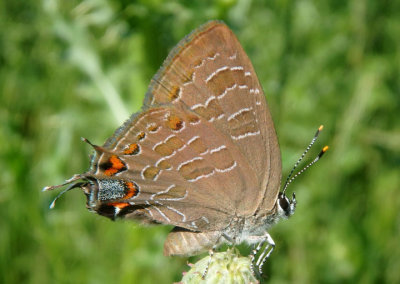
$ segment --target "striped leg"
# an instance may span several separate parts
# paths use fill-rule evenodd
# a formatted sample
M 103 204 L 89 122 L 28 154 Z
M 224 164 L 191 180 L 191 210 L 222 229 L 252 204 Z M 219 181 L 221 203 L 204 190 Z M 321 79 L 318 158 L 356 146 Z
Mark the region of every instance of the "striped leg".
M 262 237 L 262 241 L 260 241 L 255 249 L 253 249 L 252 253 L 250 256 L 252 262 L 251 266 L 253 273 L 259 276 L 261 276 L 262 272 L 262 268 L 265 262 L 269 257 L 275 247 L 275 244 L 272 238 L 268 232 Z M 255 262 L 256 255 L 258 254 L 258 253 L 262 248 L 263 246 L 264 248 Z M 257 270 L 253 269 L 255 268 L 259 268 Z
M 204 280 L 208 272 L 209 267 L 211 263 L 212 259 L 213 256 L 215 251 L 219 244 L 220 238 L 223 237 L 227 240 L 232 244 L 236 243 L 234 241 L 234 240 L 225 234 L 222 234 L 218 239 L 217 241 L 213 246 L 211 250 L 209 250 L 209 260 L 207 264 L 206 268 L 202 275 L 202 279 Z
M 212 261 L 212 258 L 217 247 L 216 243 L 210 251 L 209 249 L 209 259 L 206 267 L 202 275 L 202 280 L 204 280 L 208 272 L 209 267 Z

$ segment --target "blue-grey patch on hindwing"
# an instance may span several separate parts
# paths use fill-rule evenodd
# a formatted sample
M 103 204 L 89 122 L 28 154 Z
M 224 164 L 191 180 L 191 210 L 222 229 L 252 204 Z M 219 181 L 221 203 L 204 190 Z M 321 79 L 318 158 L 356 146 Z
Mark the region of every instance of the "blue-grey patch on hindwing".
M 139 188 L 136 183 L 132 182 L 126 182 L 122 180 L 101 179 L 97 180 L 99 188 L 98 189 L 98 197 L 97 195 L 98 200 L 106 201 L 113 200 L 130 198 L 136 196 L 139 192 Z

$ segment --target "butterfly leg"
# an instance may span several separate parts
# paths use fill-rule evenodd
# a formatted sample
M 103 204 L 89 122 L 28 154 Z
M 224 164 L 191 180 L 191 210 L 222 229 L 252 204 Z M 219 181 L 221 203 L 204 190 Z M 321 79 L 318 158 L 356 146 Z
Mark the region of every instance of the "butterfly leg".
M 224 233 L 218 238 L 218 239 L 216 243 L 213 246 L 211 250 L 209 250 L 209 259 L 205 270 L 202 275 L 202 279 L 204 280 L 208 272 L 209 267 L 212 261 L 212 258 L 219 244 L 221 237 L 223 237 L 228 241 L 233 244 L 234 244 L 234 239 L 230 238 L 229 236 Z
M 216 243 L 212 248 L 213 249 L 209 250 L 209 259 L 206 267 L 202 275 L 202 280 L 204 280 L 208 272 L 209 267 L 212 261 L 212 260 L 214 253 L 215 249 L 216 251 L 217 245 Z
M 267 244 L 261 254 L 256 263 L 256 265 L 258 268 L 260 274 L 262 274 L 262 268 L 266 260 L 267 260 L 274 249 L 275 247 L 275 243 L 270 235 L 267 232 L 265 242 L 266 240 Z
M 275 243 L 269 233 L 268 232 L 262 237 L 262 241 L 258 243 L 257 247 L 254 248 L 250 257 L 252 262 L 251 267 L 251 268 L 254 274 L 255 271 L 255 274 L 260 275 L 262 274 L 262 268 L 265 262 L 269 257 L 275 247 Z M 257 260 L 255 262 L 255 258 L 257 254 L 262 248 L 263 246 L 264 248 L 261 253 Z M 254 269 L 256 266 L 257 270 Z
M 252 252 L 250 256 L 251 262 L 251 269 L 254 275 L 255 273 L 254 266 L 255 258 L 257 254 L 261 248 L 263 246 L 264 242 L 259 242 L 256 247 L 255 244 L 252 251 Z

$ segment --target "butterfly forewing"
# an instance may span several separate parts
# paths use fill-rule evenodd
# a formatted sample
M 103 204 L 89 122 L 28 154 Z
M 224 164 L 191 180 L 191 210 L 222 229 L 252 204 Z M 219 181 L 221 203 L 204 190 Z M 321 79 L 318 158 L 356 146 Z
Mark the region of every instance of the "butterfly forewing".
M 217 131 L 223 133 L 230 142 L 236 146 L 246 159 L 247 163 L 244 168 L 250 167 L 256 177 L 256 187 L 246 189 L 247 194 L 242 196 L 246 202 L 238 205 L 237 211 L 245 215 L 250 214 L 256 210 L 267 211 L 271 210 L 275 203 L 281 178 L 281 165 L 280 154 L 276 134 L 263 92 L 251 63 L 234 34 L 226 25 L 216 22 L 211 22 L 196 30 L 181 42 L 171 53 L 161 69 L 154 77 L 148 92 L 147 103 L 151 105 L 169 104 L 175 107 L 181 107 L 199 115 L 212 124 Z M 234 195 L 242 195 L 242 191 L 236 190 Z

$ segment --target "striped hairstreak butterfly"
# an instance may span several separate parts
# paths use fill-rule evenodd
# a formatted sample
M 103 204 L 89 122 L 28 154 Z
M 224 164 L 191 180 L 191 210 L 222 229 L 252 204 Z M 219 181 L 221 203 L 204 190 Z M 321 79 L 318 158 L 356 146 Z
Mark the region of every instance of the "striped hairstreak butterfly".
M 260 249 L 264 248 L 257 261 L 259 272 L 275 245 L 267 230 L 281 218 L 286 218 L 293 214 L 296 206 L 295 195 L 290 200 L 285 194 L 286 187 L 292 179 L 288 179 L 284 188 L 280 193 L 281 171 L 281 160 L 278 142 L 272 119 L 261 87 L 252 64 L 232 31 L 224 23 L 213 21 L 202 26 L 183 39 L 171 52 L 161 68 L 151 81 L 142 111 L 133 115 L 101 146 L 94 145 L 84 139 L 95 149 L 88 172 L 74 176 L 60 185 L 45 187 L 44 190 L 51 190 L 62 186 L 69 185 L 54 201 L 63 193 L 73 188 L 81 188 L 87 198 L 87 209 L 112 219 L 126 218 L 148 223 L 168 224 L 175 226 L 167 237 L 164 246 L 164 255 L 193 255 L 224 243 L 235 244 L 245 242 L 255 246 L 252 256 L 253 260 Z M 326 151 L 326 146 L 310 166 Z M 316 139 L 320 128 L 305 153 Z

